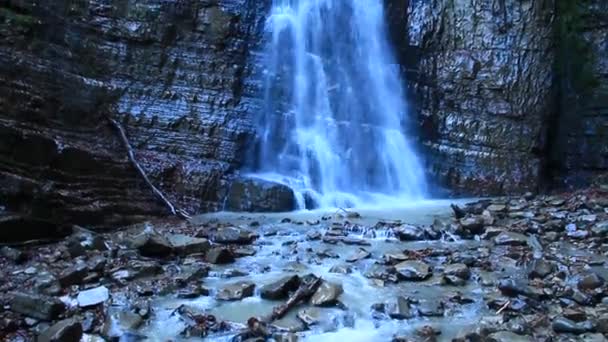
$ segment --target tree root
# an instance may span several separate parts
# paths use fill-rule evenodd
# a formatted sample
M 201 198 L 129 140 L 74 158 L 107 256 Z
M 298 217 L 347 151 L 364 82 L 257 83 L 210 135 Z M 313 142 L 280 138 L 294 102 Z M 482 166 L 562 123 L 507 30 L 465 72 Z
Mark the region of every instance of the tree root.
M 129 160 L 146 184 L 153 192 L 156 196 L 169 210 L 172 215 L 185 219 L 190 219 L 191 217 L 188 213 L 181 209 L 176 208 L 159 189 L 152 184 L 147 175 L 136 159 L 131 145 L 127 137 L 123 126 L 117 121 L 111 117 L 107 116 L 109 122 L 117 131 L 125 149 L 126 149 Z

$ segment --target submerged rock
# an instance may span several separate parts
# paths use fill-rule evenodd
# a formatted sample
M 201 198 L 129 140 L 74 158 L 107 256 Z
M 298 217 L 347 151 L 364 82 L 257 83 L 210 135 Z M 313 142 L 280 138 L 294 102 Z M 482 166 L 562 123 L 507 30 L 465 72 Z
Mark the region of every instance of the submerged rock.
M 319 287 L 313 295 L 310 301 L 312 305 L 319 306 L 330 306 L 336 304 L 340 295 L 344 292 L 341 284 L 337 284 L 326 281 L 323 281 Z
M 254 283 L 243 281 L 227 285 L 220 289 L 217 294 L 217 299 L 221 300 L 230 301 L 240 300 L 244 298 L 253 296 L 255 287 Z

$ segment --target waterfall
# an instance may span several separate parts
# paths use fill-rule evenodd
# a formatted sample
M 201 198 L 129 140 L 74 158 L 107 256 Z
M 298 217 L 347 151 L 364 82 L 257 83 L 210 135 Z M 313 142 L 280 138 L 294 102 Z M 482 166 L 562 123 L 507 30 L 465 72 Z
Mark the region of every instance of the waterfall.
M 310 201 L 321 207 L 353 207 L 389 198 L 415 200 L 424 197 L 426 186 L 423 169 L 406 135 L 407 105 L 403 97 L 402 81 L 386 33 L 382 0 L 274 0 L 271 12 L 266 24 L 268 39 L 264 72 L 264 105 L 259 117 L 255 172 L 256 176 L 288 184 L 297 192 L 301 205 Z

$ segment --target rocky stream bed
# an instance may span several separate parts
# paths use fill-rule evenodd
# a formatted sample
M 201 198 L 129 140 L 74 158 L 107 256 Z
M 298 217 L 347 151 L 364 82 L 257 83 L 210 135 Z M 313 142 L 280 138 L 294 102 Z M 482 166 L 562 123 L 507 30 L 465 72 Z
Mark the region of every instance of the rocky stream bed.
M 102 235 L 77 227 L 73 234 L 57 243 L 22 247 L 2 246 L 0 274 L 1 303 L 0 332 L 1 341 L 178 341 L 183 340 L 246 341 L 605 341 L 608 330 L 608 308 L 606 256 L 608 249 L 608 193 L 595 189 L 551 196 L 526 196 L 454 202 L 436 201 L 400 209 L 315 211 L 272 215 L 221 213 L 197 217 L 189 222 L 169 220 L 150 221 Z

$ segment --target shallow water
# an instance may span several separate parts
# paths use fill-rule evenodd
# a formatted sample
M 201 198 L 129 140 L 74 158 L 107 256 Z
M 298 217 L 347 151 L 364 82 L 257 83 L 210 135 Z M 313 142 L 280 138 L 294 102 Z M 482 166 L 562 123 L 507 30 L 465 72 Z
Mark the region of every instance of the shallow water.
M 427 248 L 465 252 L 479 248 L 484 243 L 473 240 L 452 242 L 447 240 L 408 242 L 403 242 L 381 233 L 374 238 L 365 238 L 371 245 L 362 247 L 371 253 L 372 257 L 349 264 L 354 270 L 349 274 L 328 273 L 333 265 L 346 264 L 345 259 L 358 250 L 361 246 L 339 244 L 333 245 L 306 239 L 306 233 L 312 230 L 323 232 L 332 222 L 345 220 L 335 217 L 324 221 L 321 217 L 336 214 L 335 210 L 279 214 L 263 214 L 217 213 L 197 217 L 198 222 L 220 221 L 245 226 L 256 220 L 261 226 L 253 228 L 260 233 L 260 238 L 252 245 L 257 251 L 255 256 L 240 258 L 234 263 L 223 266 L 214 266 L 209 277 L 205 278 L 204 285 L 212 290 L 227 284 L 239 281 L 250 281 L 256 284 L 256 295 L 241 301 L 227 302 L 215 300 L 213 291 L 209 296 L 191 300 L 177 299 L 171 295 L 154 302 L 155 314 L 151 323 L 143 329 L 142 333 L 157 341 L 180 340 L 177 336 L 184 326 L 176 316 L 171 317 L 170 313 L 183 303 L 215 315 L 219 319 L 242 323 L 252 316 L 260 317 L 269 314 L 274 306 L 282 302 L 262 300 L 257 292 L 261 286 L 272 282 L 288 274 L 304 275 L 312 273 L 326 280 L 343 284 L 344 292 L 339 299 L 347 309 L 322 309 L 329 315 L 326 323 L 299 334 L 302 341 L 375 341 L 388 340 L 395 334 L 412 336 L 415 329 L 425 325 L 431 325 L 441 331 L 440 341 L 448 341 L 463 331 L 478 323 L 482 316 L 491 314 L 484 303 L 483 295 L 495 291 L 495 287 L 483 287 L 478 279 L 496 277 L 496 273 L 488 274 L 472 268 L 473 276 L 464 287 L 439 285 L 440 276 L 436 275 L 423 282 L 412 282 L 386 283 L 384 287 L 379 287 L 364 275 L 384 253 Z M 370 307 L 375 303 L 395 301 L 398 295 L 408 296 L 419 301 L 445 300 L 454 290 L 473 300 L 471 304 L 455 305 L 447 308 L 443 317 L 417 317 L 408 320 L 374 319 Z M 349 219 L 353 224 L 372 225 L 381 220 L 399 220 L 420 225 L 427 225 L 438 219 L 450 217 L 449 201 L 428 201 L 398 209 L 383 209 L 371 208 L 359 210 L 361 219 Z M 223 278 L 222 274 L 232 269 L 248 272 L 246 276 Z M 503 276 L 516 274 L 515 265 L 504 261 Z M 316 253 L 325 250 L 337 254 L 339 258 L 318 258 Z M 294 308 L 284 320 L 296 320 L 296 312 L 308 305 Z M 230 336 L 210 336 L 205 340 L 218 341 L 229 340 Z M 312 225 L 293 223 L 317 220 L 319 224 Z M 287 216 L 292 222 L 280 223 Z M 361 237 L 365 235 L 357 232 L 350 235 Z M 270 232 L 273 236 L 264 236 Z M 439 257 L 437 264 L 442 264 Z

